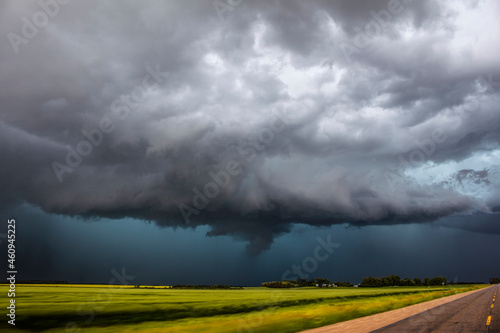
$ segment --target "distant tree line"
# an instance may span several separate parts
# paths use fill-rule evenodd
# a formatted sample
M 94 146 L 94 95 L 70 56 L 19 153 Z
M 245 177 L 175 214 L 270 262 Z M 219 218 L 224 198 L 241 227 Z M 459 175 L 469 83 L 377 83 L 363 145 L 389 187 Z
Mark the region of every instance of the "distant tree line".
M 441 276 L 430 278 L 427 277 L 423 279 L 417 278 L 402 278 L 397 275 L 388 275 L 390 276 L 374 277 L 364 277 L 361 284 L 357 285 L 360 287 L 378 287 L 401 286 L 435 286 L 447 284 L 482 284 L 484 282 L 455 282 L 451 281 L 448 283 L 447 279 Z M 353 283 L 340 281 L 332 282 L 327 278 L 305 279 L 298 278 L 295 280 L 286 280 L 280 281 L 264 282 L 260 285 L 264 287 L 273 288 L 286 288 L 309 287 L 353 287 Z M 496 284 L 500 283 L 500 278 L 491 278 L 489 281 L 490 284 Z
M 330 280 L 325 278 L 321 278 L 311 279 L 310 280 L 297 278 L 297 280 L 286 280 L 280 281 L 264 282 L 261 284 L 263 287 L 274 288 L 285 288 L 308 287 L 354 287 L 350 282 L 343 282 L 339 281 L 335 282 L 330 282 Z
M 264 282 L 261 284 L 263 287 L 274 288 L 288 288 L 299 287 L 294 282 L 288 281 L 273 281 L 271 282 Z
M 399 275 L 389 275 L 391 276 L 377 277 L 364 277 L 359 287 L 376 287 L 399 286 L 427 286 L 442 285 L 447 283 L 447 279 L 441 276 L 430 278 L 426 277 L 423 281 L 419 278 L 410 279 L 406 278 L 401 279 Z
M 215 285 L 183 285 L 177 284 L 179 285 L 173 285 L 172 288 L 177 289 L 243 289 L 243 287 L 233 287 L 226 285 L 219 285 L 221 284 Z
M 16 282 L 19 284 L 68 284 L 68 281 L 64 280 L 65 281 L 61 280 L 20 280 Z

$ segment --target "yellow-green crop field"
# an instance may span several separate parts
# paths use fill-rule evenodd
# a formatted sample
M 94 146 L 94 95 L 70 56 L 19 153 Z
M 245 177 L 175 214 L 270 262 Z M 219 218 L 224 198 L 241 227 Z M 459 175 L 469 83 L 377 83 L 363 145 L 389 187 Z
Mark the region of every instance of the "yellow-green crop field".
M 390 310 L 433 299 L 484 287 L 484 285 L 470 285 L 427 287 L 344 288 L 297 288 L 287 289 L 249 288 L 229 290 L 202 290 L 174 289 L 162 287 L 148 288 L 135 288 L 131 286 L 85 285 L 16 285 L 16 328 L 7 323 L 8 285 L 2 284 L 0 288 L 3 312 L 0 332 L 49 332 L 66 333 L 73 332 L 92 333 L 127 332 L 153 333 L 168 332 L 207 332 L 211 333 L 226 332 L 271 332 L 276 333 L 295 332 Z

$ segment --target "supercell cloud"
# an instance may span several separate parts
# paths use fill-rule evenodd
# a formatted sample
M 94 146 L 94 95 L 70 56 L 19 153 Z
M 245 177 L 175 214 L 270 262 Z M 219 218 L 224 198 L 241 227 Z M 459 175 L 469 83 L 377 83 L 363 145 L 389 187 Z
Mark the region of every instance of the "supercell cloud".
M 449 1 L 218 1 L 85 1 L 25 3 L 10 0 L 2 3 L 0 30 L 2 36 L 0 90 L 0 200 L 3 211 L 25 202 L 50 213 L 89 218 L 134 218 L 152 221 L 162 226 L 183 227 L 210 226 L 209 235 L 229 235 L 248 242 L 251 253 L 268 249 L 276 236 L 288 232 L 294 224 L 325 225 L 348 223 L 354 225 L 425 223 L 449 217 L 448 226 L 484 232 L 499 231 L 495 214 L 500 210 L 500 131 L 500 39 L 499 26 L 500 4 L 493 0 L 453 2 Z

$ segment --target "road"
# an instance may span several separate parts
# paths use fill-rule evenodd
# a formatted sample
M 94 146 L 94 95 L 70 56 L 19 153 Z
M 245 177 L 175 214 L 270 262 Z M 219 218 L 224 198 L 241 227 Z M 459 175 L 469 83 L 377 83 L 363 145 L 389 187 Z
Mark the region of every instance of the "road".
M 496 304 L 496 300 L 500 295 L 500 285 L 495 285 L 451 302 L 442 305 L 412 316 L 371 332 L 388 333 L 412 332 L 425 333 L 429 332 L 438 333 L 480 332 L 491 333 L 500 333 L 500 304 Z

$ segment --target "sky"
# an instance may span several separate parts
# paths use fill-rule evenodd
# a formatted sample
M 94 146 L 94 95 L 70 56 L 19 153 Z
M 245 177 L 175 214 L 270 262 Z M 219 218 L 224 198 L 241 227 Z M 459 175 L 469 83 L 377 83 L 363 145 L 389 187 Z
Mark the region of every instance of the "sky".
M 16 248 L 20 279 L 67 280 L 71 282 L 108 282 L 118 274 L 129 277 L 128 284 L 173 284 L 180 283 L 248 285 L 285 278 L 323 277 L 360 283 L 362 277 L 395 274 L 412 278 L 442 275 L 454 281 L 486 281 L 500 272 L 500 210 L 500 3 L 494 0 L 440 1 L 383 0 L 325 1 L 208 0 L 204 1 L 103 1 L 45 0 L 34 2 L 8 0 L 0 3 L 0 206 L 2 251 L 6 251 L 7 219 L 16 219 Z

